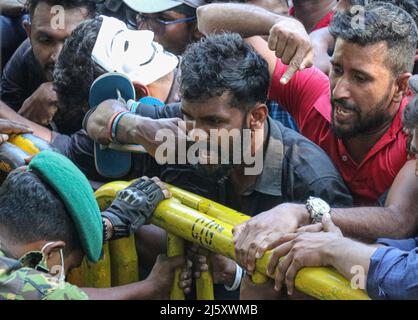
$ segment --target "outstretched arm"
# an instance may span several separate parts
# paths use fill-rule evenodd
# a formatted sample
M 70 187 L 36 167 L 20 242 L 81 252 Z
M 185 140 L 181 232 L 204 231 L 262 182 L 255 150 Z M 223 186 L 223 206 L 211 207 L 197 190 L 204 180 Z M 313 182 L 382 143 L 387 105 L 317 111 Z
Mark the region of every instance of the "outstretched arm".
M 225 31 L 240 33 L 243 37 L 262 36 L 269 35 L 268 47 L 277 57 L 281 59 L 284 64 L 288 64 L 289 68 L 281 80 L 282 84 L 287 84 L 296 71 L 311 67 L 313 62 L 313 52 L 309 36 L 302 23 L 295 19 L 276 14 L 262 8 L 256 6 L 241 4 L 211 4 L 198 8 L 197 12 L 198 16 L 198 26 L 200 31 L 205 34 L 227 32 Z M 272 76 L 275 68 L 276 58 L 272 55 L 265 55 L 259 52 L 267 61 L 270 67 L 270 75 Z
M 17 113 L 3 102 L 0 100 L 0 118 L 16 122 L 31 128 L 33 134 L 51 143 L 52 139 L 52 131 L 27 119 L 23 117 Z

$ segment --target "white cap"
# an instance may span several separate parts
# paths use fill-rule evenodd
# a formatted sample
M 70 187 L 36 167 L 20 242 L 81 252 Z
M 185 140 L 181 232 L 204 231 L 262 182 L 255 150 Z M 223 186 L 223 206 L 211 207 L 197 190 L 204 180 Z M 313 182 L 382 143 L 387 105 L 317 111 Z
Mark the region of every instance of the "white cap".
M 137 12 L 146 13 L 152 13 L 163 12 L 174 8 L 184 4 L 188 6 L 193 8 L 197 8 L 210 2 L 206 0 L 124 0 L 124 3 L 133 10 Z
M 143 30 L 129 30 L 125 23 L 115 18 L 105 16 L 101 16 L 103 20 L 95 45 L 92 52 L 92 59 L 103 68 L 109 72 L 115 71 L 124 74 L 129 77 L 131 81 L 138 81 L 145 85 L 147 85 L 165 76 L 175 69 L 179 62 L 176 56 L 168 52 L 158 43 L 153 41 L 154 35 L 153 31 Z

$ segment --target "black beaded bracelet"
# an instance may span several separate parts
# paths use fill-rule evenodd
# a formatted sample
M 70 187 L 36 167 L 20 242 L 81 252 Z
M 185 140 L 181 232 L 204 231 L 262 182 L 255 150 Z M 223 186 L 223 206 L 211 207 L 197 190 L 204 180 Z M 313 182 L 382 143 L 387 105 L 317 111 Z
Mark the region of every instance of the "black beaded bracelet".
M 103 228 L 103 243 L 104 243 L 110 239 L 107 238 L 109 238 L 107 225 L 106 224 L 105 219 L 102 218 Z

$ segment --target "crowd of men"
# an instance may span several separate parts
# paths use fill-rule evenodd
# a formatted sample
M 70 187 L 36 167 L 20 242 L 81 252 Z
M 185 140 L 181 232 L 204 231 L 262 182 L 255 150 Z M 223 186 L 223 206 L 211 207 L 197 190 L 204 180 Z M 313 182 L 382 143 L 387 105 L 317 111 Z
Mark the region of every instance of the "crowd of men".
M 166 299 L 169 295 L 176 268 L 181 268 L 179 287 L 192 297 L 192 284 L 211 264 L 217 299 L 293 299 L 308 298 L 295 289 L 295 276 L 301 268 L 331 266 L 349 280 L 353 278 L 353 266 L 364 272 L 363 288 L 372 299 L 418 299 L 418 204 L 413 200 L 418 194 L 418 102 L 417 91 L 418 1 L 414 0 L 259 0 L 237 1 L 174 0 L 29 0 L 1 2 L 0 151 L 14 135 L 30 133 L 48 142 L 51 148 L 25 160 L 28 164 L 10 172 L 0 186 L 0 299 Z M 215 253 L 202 257 L 196 247 L 191 247 L 185 256 L 166 257 L 166 232 L 148 222 L 159 202 L 171 197 L 165 182 L 190 191 L 248 215 L 252 219 L 233 228 L 236 261 Z M 103 243 L 134 235 L 145 281 L 106 289 L 75 287 L 64 280 L 85 258 L 95 263 L 101 259 Z M 107 98 L 92 106 L 92 88 L 108 75 L 129 81 L 137 103 L 122 97 Z M 219 143 L 206 155 L 199 154 L 197 161 L 180 162 L 180 140 L 185 139 L 188 150 L 202 142 L 192 134 L 199 130 L 210 135 L 210 142 L 240 137 L 239 146 Z M 109 181 L 136 180 L 118 195 L 110 207 L 101 213 L 92 192 Z M 269 280 L 263 284 L 254 284 L 251 277 L 256 270 L 256 261 L 272 249 L 268 265 Z M 169 130 L 176 141 L 165 152 L 175 154 L 175 162 L 162 161 L 160 133 Z M 262 165 L 255 174 L 245 159 L 248 154 Z M 103 158 L 115 145 L 119 146 L 110 164 Z M 208 158 L 221 159 L 227 153 L 227 162 L 208 163 Z M 144 152 L 124 153 L 120 149 L 131 150 L 140 145 Z

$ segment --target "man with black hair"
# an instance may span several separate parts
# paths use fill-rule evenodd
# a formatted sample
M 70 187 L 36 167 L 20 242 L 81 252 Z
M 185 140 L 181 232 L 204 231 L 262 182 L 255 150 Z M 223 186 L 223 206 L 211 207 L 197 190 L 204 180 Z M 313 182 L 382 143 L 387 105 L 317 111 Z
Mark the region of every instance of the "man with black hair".
M 274 248 L 272 256 L 269 261 L 267 269 L 270 274 L 275 274 L 275 287 L 278 292 L 285 284 L 290 293 L 294 292 L 294 279 L 299 270 L 306 267 L 332 266 L 348 279 L 353 277 L 353 265 L 364 275 L 363 280 L 358 284 L 363 287 L 372 299 L 381 299 L 410 300 L 418 298 L 417 273 L 418 259 L 417 255 L 418 245 L 418 238 L 398 240 L 383 238 L 378 239 L 376 244 L 370 245 L 344 237 L 340 229 L 333 223 L 330 214 L 325 214 L 321 223 L 316 226 L 320 232 L 300 232 L 289 235 L 280 245 Z M 411 144 L 411 153 L 418 155 L 418 97 L 416 97 L 404 108 L 403 119 L 404 126 L 414 134 Z M 416 160 L 416 167 L 415 176 L 418 176 L 418 160 Z M 261 288 L 255 287 L 254 295 Z M 280 263 L 278 258 L 286 256 Z
M 52 85 L 52 73 L 56 62 L 66 39 L 81 21 L 94 17 L 95 13 L 95 2 L 91 0 L 30 0 L 26 2 L 28 12 L 31 20 L 24 25 L 29 38 L 18 48 L 4 69 L 0 86 L 0 92 L 1 100 L 15 111 L 34 122 L 43 125 L 48 125 L 56 111 L 57 98 Z
M 255 52 L 238 34 L 225 34 L 208 36 L 193 44 L 186 50 L 181 64 L 182 74 L 180 90 L 183 98 L 181 105 L 172 105 L 161 108 L 153 108 L 152 113 L 147 107 L 139 108 L 137 114 L 128 112 L 120 119 L 115 138 L 122 144 L 142 144 L 159 163 L 163 162 L 156 137 L 159 129 L 163 129 L 165 120 L 157 118 L 180 117 L 187 122 L 193 122 L 196 128 L 209 134 L 214 131 L 218 133 L 214 136 L 210 136 L 211 141 L 219 141 L 219 148 L 214 151 L 219 160 L 216 164 L 202 161 L 194 165 L 178 165 L 170 163 L 161 167 L 159 176 L 165 181 L 199 194 L 252 216 L 271 209 L 287 200 L 299 202 L 306 196 L 322 193 L 340 206 L 350 205 L 351 198 L 332 164 L 322 150 L 294 131 L 269 118 L 266 102 L 269 82 L 267 62 Z M 109 100 L 104 102 L 86 116 L 85 127 L 88 133 L 94 140 L 104 144 L 110 143 L 107 127 L 109 121 L 117 113 L 127 110 L 126 105 L 113 100 Z M 234 282 L 236 266 L 231 260 L 220 262 L 218 256 L 214 256 L 214 267 L 215 283 L 223 283 L 231 286 Z M 152 168 L 142 155 L 136 157 L 132 172 Z M 222 141 L 231 134 L 242 137 L 239 144 L 242 149 L 234 149 L 237 145 L 225 147 Z M 260 163 L 249 164 L 244 162 L 245 154 L 261 155 Z M 246 172 L 253 165 L 258 167 L 261 171 Z M 230 155 L 228 161 L 220 163 L 224 155 Z M 251 136 L 251 140 L 244 141 L 244 135 Z
M 93 192 L 84 175 L 65 157 L 51 151 L 43 151 L 34 157 L 27 167 L 17 169 L 10 174 L 0 188 L 0 299 L 21 300 L 60 300 L 111 299 L 115 300 L 138 299 L 167 299 L 172 285 L 175 268 L 185 266 L 185 259 L 181 256 L 169 258 L 160 255 L 148 278 L 143 281 L 109 289 L 78 288 L 64 281 L 65 277 L 71 270 L 80 266 L 84 256 L 94 263 L 101 259 L 103 241 L 126 237 L 146 223 L 160 201 L 171 196 L 169 191 L 157 178 L 149 179 L 145 177 L 137 180 L 124 190 L 119 193 L 109 208 L 100 214 Z M 191 283 L 189 269 L 183 268 L 179 285 L 188 293 Z
M 331 68 L 330 59 L 335 47 L 335 39 L 328 29 L 329 28 L 322 28 L 311 33 L 310 35 L 315 51 L 315 58 L 314 65 L 327 74 L 329 74 Z M 381 0 L 340 0 L 335 10 L 352 10 L 360 15 L 362 8 L 360 6 L 376 2 L 381 2 Z M 417 25 L 418 25 L 418 2 L 414 0 L 389 0 L 384 2 L 391 3 L 403 9 L 411 15 Z M 413 74 L 418 74 L 418 58 L 416 58 L 416 62 L 414 67 Z
M 196 10 L 199 6 L 212 2 L 207 0 L 155 0 L 151 1 L 147 0 L 124 0 L 124 3 L 137 13 L 130 17 L 131 23 L 136 25 L 138 29 L 152 30 L 155 34 L 155 41 L 161 44 L 167 50 L 177 55 L 182 55 L 188 45 L 200 39 L 202 36 L 197 27 L 196 18 Z
M 95 79 L 109 71 L 116 71 L 131 70 L 133 74 L 127 74 L 136 90 L 136 100 L 146 96 L 151 96 L 165 103 L 176 103 L 180 101 L 179 92 L 179 79 L 181 75 L 178 65 L 178 58 L 168 52 L 159 44 L 152 40 L 152 33 L 148 31 L 132 31 L 127 29 L 123 22 L 109 17 L 101 16 L 83 22 L 77 27 L 67 41 L 56 64 L 54 72 L 54 89 L 57 94 L 58 102 L 58 109 L 53 121 L 61 128 L 60 133 L 72 134 L 81 129 L 82 119 L 89 108 L 88 104 L 89 90 Z M 128 39 L 129 47 L 122 53 L 132 57 L 133 65 L 121 65 L 121 61 L 130 60 L 118 53 L 105 64 L 103 62 L 108 51 L 107 43 L 113 43 L 112 52 L 122 52 L 114 39 L 130 33 L 134 36 Z M 146 55 L 155 46 L 159 48 L 159 55 L 150 56 Z M 144 63 L 144 68 L 139 66 Z
M 300 126 L 301 132 L 322 147 L 333 160 L 349 187 L 357 204 L 372 205 L 391 188 L 386 199 L 385 207 L 359 207 L 347 209 L 332 209 L 319 199 L 309 199 L 305 205 L 285 204 L 255 217 L 234 230 L 237 260 L 251 272 L 255 270 L 255 262 L 267 249 L 271 249 L 283 235 L 296 230 L 297 226 L 309 224 L 314 220 L 320 221 L 323 213 L 331 212 L 332 221 L 341 229 L 344 235 L 371 242 L 380 237 L 405 238 L 414 234 L 418 225 L 416 197 L 418 190 L 417 178 L 410 172 L 416 168 L 413 162 L 407 160 L 407 134 L 403 131 L 402 112 L 407 103 L 408 83 L 414 63 L 417 38 L 417 27 L 409 14 L 400 8 L 388 3 L 374 3 L 365 7 L 364 16 L 365 28 L 355 28 L 352 23 L 355 13 L 347 12 L 336 13 L 330 31 L 337 39 L 329 80 L 315 68 L 296 73 L 290 81 L 281 81 L 287 69 L 261 39 L 250 39 L 260 54 L 268 61 L 272 84 L 270 88 L 270 97 L 275 98 L 292 113 Z M 271 33 L 269 47 L 276 49 L 276 54 L 287 59 L 292 47 L 282 46 L 290 32 L 282 18 L 236 6 L 235 10 L 210 5 L 198 11 L 201 30 L 207 33 L 220 27 L 243 32 L 247 35 L 252 35 L 256 29 L 261 33 L 260 20 L 265 24 L 265 34 Z M 232 17 L 244 15 L 245 21 L 252 21 L 254 25 L 241 25 Z M 224 10 L 222 14 L 225 20 L 219 21 L 220 10 Z

